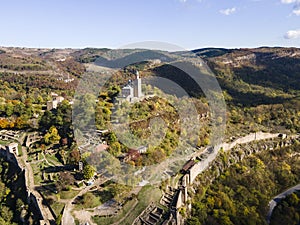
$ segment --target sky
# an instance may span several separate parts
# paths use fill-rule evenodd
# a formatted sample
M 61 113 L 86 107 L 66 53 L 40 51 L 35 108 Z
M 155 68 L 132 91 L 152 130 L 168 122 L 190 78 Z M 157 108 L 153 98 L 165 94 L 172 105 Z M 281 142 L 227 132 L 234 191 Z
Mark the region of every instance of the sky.
M 300 47 L 300 0 L 25 0 L 0 0 L 0 46 L 51 48 L 68 48 L 101 47 L 116 48 L 136 42 L 153 41 L 165 42 L 179 46 L 185 49 L 193 49 L 207 47 L 216 47 L 235 48 L 269 46 Z

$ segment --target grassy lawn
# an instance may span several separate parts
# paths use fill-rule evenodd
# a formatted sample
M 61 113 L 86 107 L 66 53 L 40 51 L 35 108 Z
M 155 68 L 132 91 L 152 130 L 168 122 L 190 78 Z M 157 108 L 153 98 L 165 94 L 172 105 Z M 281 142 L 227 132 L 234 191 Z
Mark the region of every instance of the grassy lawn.
M 119 221 L 124 218 L 127 213 L 130 212 L 122 222 L 122 224 L 127 225 L 131 225 L 135 218 L 152 202 L 158 203 L 160 198 L 161 198 L 161 192 L 159 189 L 149 185 L 143 187 L 139 193 L 137 198 L 138 200 L 138 204 L 133 208 L 132 208 L 136 200 L 137 199 L 134 199 L 126 203 L 120 212 L 117 216 L 109 217 L 110 218 L 102 217 L 93 217 L 94 221 L 99 225 L 108 225 Z
M 162 194 L 160 189 L 148 185 L 143 187 L 138 195 L 138 199 L 139 203 L 137 205 L 126 218 L 122 223 L 125 224 L 132 224 L 132 223 L 137 216 L 148 206 L 151 202 L 158 203 L 160 199 Z
M 61 214 L 64 206 L 64 203 L 61 203 L 58 201 L 60 197 L 59 194 L 56 194 L 51 191 L 54 187 L 54 184 L 50 184 L 42 186 L 44 188 L 40 188 L 39 191 L 43 197 L 44 198 L 45 198 L 48 203 L 49 204 L 51 208 L 54 212 L 57 218 L 60 214 Z M 48 189 L 47 187 L 48 185 Z
M 48 162 L 54 166 L 61 165 L 62 165 L 61 162 L 59 162 L 57 158 L 53 155 L 49 154 L 45 154 L 45 156 Z
M 19 156 L 22 156 L 23 155 L 22 148 L 22 147 L 19 143 L 18 148 L 18 152 Z
M 40 164 L 35 164 L 31 163 L 31 165 L 33 172 L 34 178 L 34 182 L 36 185 L 41 183 L 42 181 L 41 175 L 41 171 L 39 165 Z
M 55 202 L 51 205 L 51 207 L 53 210 L 56 216 L 60 216 L 58 215 L 62 214 L 62 211 L 64 207 L 64 204 L 63 203 Z
M 3 145 L 4 145 L 8 144 L 12 142 L 11 140 L 5 141 L 4 140 L 0 140 L 0 144 Z
M 38 160 L 43 160 L 44 158 L 42 152 L 38 152 Z
M 99 206 L 105 202 L 112 198 L 112 196 L 110 193 L 106 192 L 105 193 L 103 192 L 95 191 L 93 192 L 89 192 L 83 195 L 81 200 L 80 200 L 79 204 L 76 205 L 76 208 L 93 208 Z
M 34 151 L 30 151 L 28 155 L 28 161 L 32 162 L 36 162 L 35 161 L 43 159 L 41 152 L 38 151 L 40 150 L 35 150 L 37 151 L 32 152 Z M 38 156 L 36 159 L 36 154 L 38 154 Z
M 93 191 L 87 193 L 82 196 L 76 207 L 79 208 L 93 208 L 99 206 L 104 203 L 114 198 L 115 199 L 123 199 L 124 195 L 130 191 L 132 189 L 122 185 L 111 184 L 107 183 L 107 186 L 98 190 Z M 113 192 L 118 192 L 118 194 L 117 194 Z
M 46 162 L 41 162 L 39 163 L 31 163 L 31 166 L 33 171 L 34 177 L 34 181 L 36 185 L 41 183 L 43 181 L 42 179 L 42 175 L 41 177 L 42 173 L 41 172 L 43 168 L 45 168 L 48 166 L 44 163 Z
M 71 199 L 75 197 L 79 192 L 79 191 L 74 190 L 71 190 L 67 191 L 61 191 L 60 194 L 60 198 L 63 199 Z

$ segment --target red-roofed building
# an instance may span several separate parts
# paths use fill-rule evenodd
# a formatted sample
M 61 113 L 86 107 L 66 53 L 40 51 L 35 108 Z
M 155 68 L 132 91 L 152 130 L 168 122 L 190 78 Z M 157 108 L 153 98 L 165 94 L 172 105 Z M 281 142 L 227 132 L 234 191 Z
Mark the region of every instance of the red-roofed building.
M 193 160 L 189 160 L 183 167 L 181 171 L 183 173 L 187 173 L 190 169 L 191 167 L 195 165 L 195 161 Z
M 124 162 L 133 161 L 135 161 L 141 157 L 141 155 L 138 150 L 132 149 L 130 149 L 127 154 L 124 158 Z

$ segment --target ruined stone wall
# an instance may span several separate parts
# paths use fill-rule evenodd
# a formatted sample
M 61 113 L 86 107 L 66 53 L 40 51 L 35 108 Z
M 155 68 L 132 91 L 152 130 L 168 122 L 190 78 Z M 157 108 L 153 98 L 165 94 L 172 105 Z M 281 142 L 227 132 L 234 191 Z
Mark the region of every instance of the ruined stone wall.
M 212 169 L 212 173 L 209 174 L 209 176 L 205 177 L 205 182 L 211 183 L 215 179 L 227 168 L 233 164 L 238 162 L 244 159 L 245 157 L 258 152 L 268 150 L 272 150 L 280 147 L 287 146 L 293 144 L 294 138 L 290 138 L 282 140 L 277 134 L 275 136 L 268 134 L 261 133 L 255 136 L 254 134 L 249 135 L 240 139 L 239 140 L 225 146 L 224 152 L 231 150 L 226 162 L 221 160 L 218 158 L 215 160 L 208 157 L 206 160 L 196 163 L 190 170 L 187 179 L 187 175 L 184 176 L 181 184 L 187 184 L 192 185 L 194 182 L 197 176 L 207 169 Z M 185 196 L 180 199 L 181 203 L 178 202 L 180 200 L 177 200 L 177 204 L 182 206 L 184 203 L 184 199 L 188 198 Z M 263 139 L 269 139 L 263 142 L 252 142 L 255 141 L 261 140 Z M 217 149 L 221 147 L 221 145 L 216 148 Z M 274 137 L 278 137 L 275 140 Z M 296 138 L 300 139 L 299 137 Z M 181 193 L 184 194 L 185 192 Z M 189 181 L 189 183 L 186 182 Z
M 19 158 L 14 154 L 9 152 L 5 146 L 0 145 L 0 157 L 2 157 L 10 163 L 12 163 L 16 166 L 18 171 L 17 171 L 20 175 L 22 172 L 22 176 L 24 176 L 25 186 L 25 192 L 27 196 L 27 203 L 34 207 L 34 213 L 38 220 L 42 220 L 43 218 L 36 196 L 30 192 L 30 189 L 28 183 L 27 177 L 25 174 L 26 171 L 25 168 Z
M 274 134 L 268 133 L 259 132 L 255 133 L 252 133 L 244 137 L 242 137 L 230 143 L 223 143 L 213 147 L 213 148 L 212 152 L 207 152 L 211 150 L 211 148 L 208 148 L 202 153 L 207 155 L 207 158 L 204 160 L 195 164 L 190 170 L 189 173 L 190 178 L 189 180 L 189 184 L 192 184 L 197 176 L 210 166 L 209 165 L 213 162 L 217 155 L 219 150 L 222 149 L 225 151 L 227 151 L 233 148 L 238 145 L 266 139 L 270 139 L 275 138 L 279 136 L 279 133 Z

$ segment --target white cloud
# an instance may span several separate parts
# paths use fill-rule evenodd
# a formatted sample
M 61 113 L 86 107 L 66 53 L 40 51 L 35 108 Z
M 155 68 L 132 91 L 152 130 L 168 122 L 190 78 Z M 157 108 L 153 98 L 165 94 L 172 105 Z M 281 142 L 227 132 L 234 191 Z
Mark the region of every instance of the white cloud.
M 182 3 L 186 3 L 188 1 L 186 0 L 178 0 Z
M 236 12 L 236 8 L 234 6 L 233 8 L 223 9 L 219 11 L 220 13 L 228 16 L 229 15 L 234 14 L 232 13 Z
M 300 16 L 300 0 L 281 0 L 281 3 L 286 4 L 294 4 L 293 10 L 292 13 L 293 14 L 297 16 Z
M 298 30 L 291 30 L 287 32 L 284 36 L 285 39 L 295 39 L 300 38 L 300 29 Z
M 300 16 L 300 8 L 295 9 L 293 10 L 293 14 L 296 14 L 294 15 Z
M 285 4 L 289 4 L 299 2 L 299 0 L 281 0 L 281 3 Z

